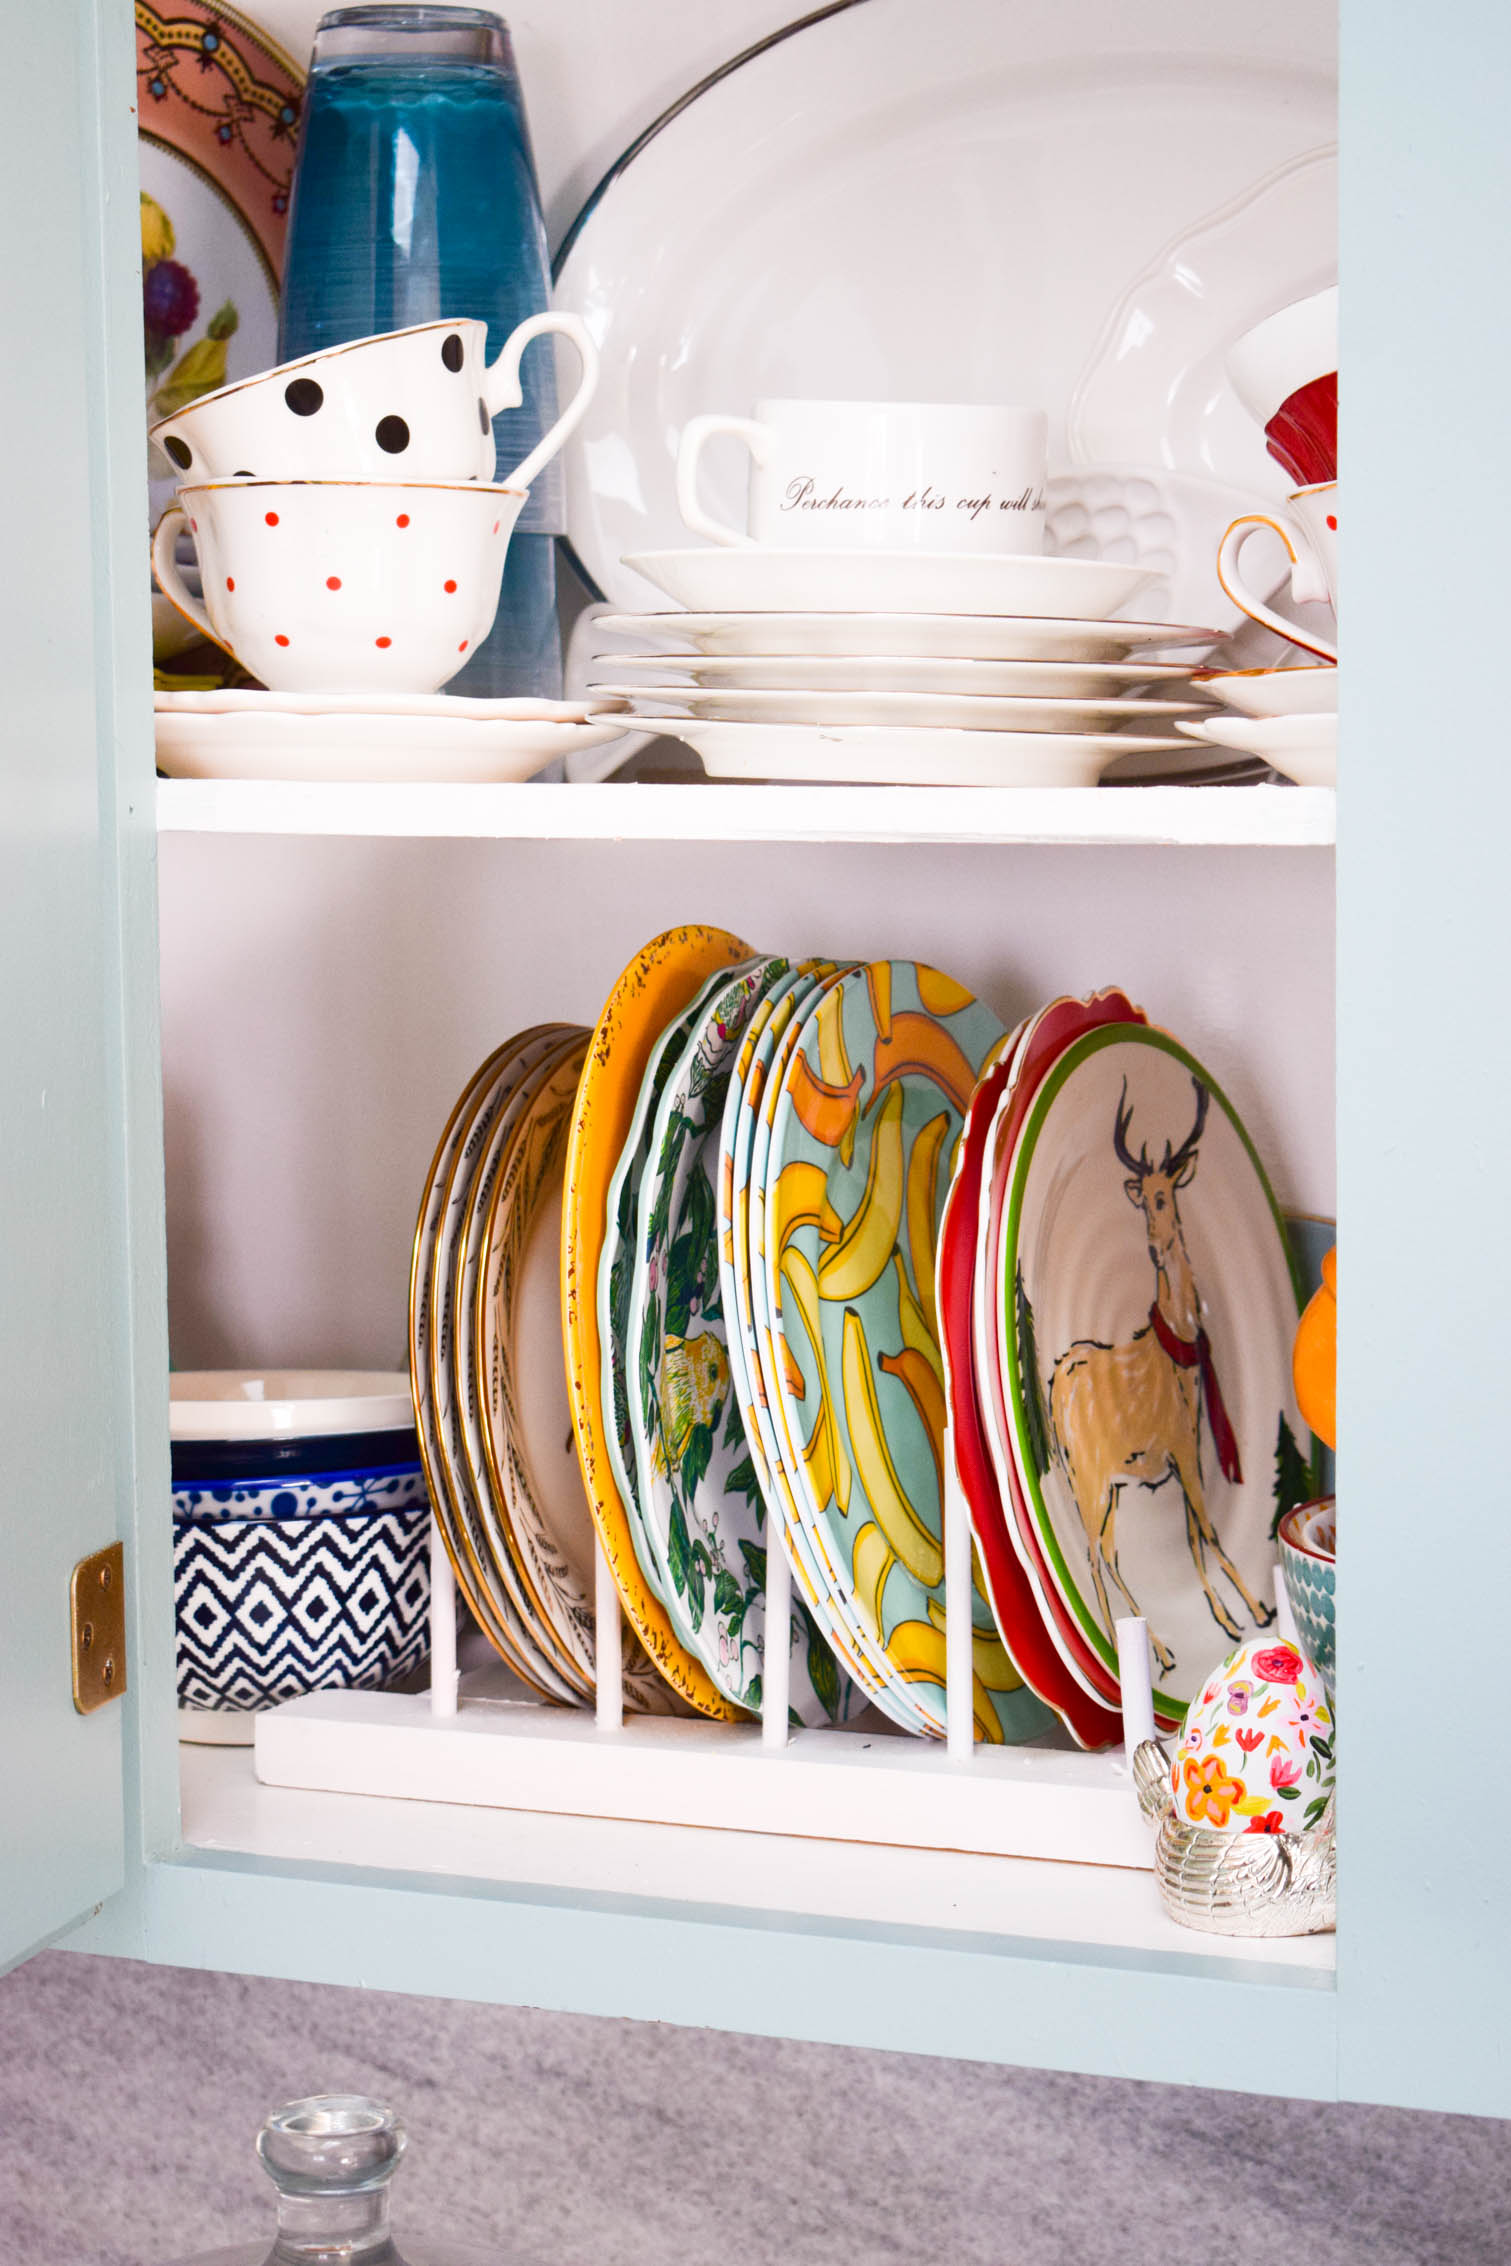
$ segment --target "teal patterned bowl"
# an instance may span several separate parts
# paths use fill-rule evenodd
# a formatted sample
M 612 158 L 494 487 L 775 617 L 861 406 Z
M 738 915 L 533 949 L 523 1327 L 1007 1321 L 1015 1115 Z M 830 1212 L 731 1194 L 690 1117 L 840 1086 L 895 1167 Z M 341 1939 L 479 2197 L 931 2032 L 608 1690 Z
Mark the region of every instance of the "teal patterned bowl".
M 1328 1497 L 1290 1509 L 1281 1519 L 1278 1532 L 1284 1579 L 1301 1645 L 1313 1661 L 1331 1696 L 1335 1679 L 1335 1616 L 1336 1522 L 1335 1498 Z

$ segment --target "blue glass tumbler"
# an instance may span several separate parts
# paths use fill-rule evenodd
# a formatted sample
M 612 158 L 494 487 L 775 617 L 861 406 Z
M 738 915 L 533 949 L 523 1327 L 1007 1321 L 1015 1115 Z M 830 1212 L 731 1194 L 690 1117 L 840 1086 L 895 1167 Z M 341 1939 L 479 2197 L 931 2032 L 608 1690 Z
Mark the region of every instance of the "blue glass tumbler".
M 526 117 L 507 26 L 489 10 L 450 6 L 354 5 L 328 12 L 317 27 L 294 177 L 280 315 L 281 360 L 350 340 L 449 317 L 486 320 L 490 362 L 519 323 L 550 304 L 546 240 Z M 538 477 L 509 547 L 500 609 L 492 634 L 447 690 L 482 697 L 561 694 L 561 657 L 555 598 L 555 537 L 564 527 L 560 465 L 554 461 Z M 552 345 L 544 338 L 527 348 L 522 367 L 524 402 L 493 421 L 500 477 L 526 455 L 557 415 Z

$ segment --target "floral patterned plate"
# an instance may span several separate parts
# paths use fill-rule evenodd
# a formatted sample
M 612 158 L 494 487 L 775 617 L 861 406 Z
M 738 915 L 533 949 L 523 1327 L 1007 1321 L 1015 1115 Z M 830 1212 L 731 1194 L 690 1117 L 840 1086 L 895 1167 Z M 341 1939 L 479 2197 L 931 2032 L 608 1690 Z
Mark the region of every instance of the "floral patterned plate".
M 446 1284 L 444 1331 L 450 1348 L 449 1277 L 439 1266 L 441 1243 L 456 1201 L 452 1181 L 531 1066 L 548 1057 L 569 1034 L 569 1026 L 543 1024 L 515 1037 L 485 1060 L 464 1089 L 444 1127 L 424 1185 L 412 1250 L 409 1295 L 409 1362 L 418 1436 L 432 1509 L 460 1591 L 471 1612 L 507 1665 L 546 1697 L 573 1697 L 568 1687 L 547 1688 L 534 1670 L 534 1653 L 508 1600 L 495 1598 L 490 1553 L 469 1493 L 459 1500 L 443 1446 L 436 1385 L 439 1341 L 443 1329 L 439 1285 Z
M 602 1354 L 603 1425 L 608 1461 L 629 1517 L 636 1554 L 647 1581 L 662 1604 L 667 1604 L 657 1552 L 645 1528 L 630 1403 L 631 1305 L 637 1269 L 636 1219 L 641 1185 L 652 1150 L 653 1127 L 660 1098 L 699 1015 L 727 982 L 729 970 L 721 968 L 708 978 L 686 1011 L 671 1021 L 654 1046 L 644 1072 L 630 1127 L 609 1189 L 597 1291 L 598 1336 Z
M 560 1352 L 560 1225 L 565 1148 L 587 1037 L 586 1031 L 544 1074 L 504 1142 L 492 1183 L 470 1299 L 456 1345 L 467 1361 L 467 1399 L 474 1408 L 484 1464 L 479 1493 L 496 1552 L 510 1556 L 527 1595 L 531 1626 L 568 1676 L 595 1693 L 594 1532 L 575 1450 Z M 668 1712 L 676 1700 L 628 1630 L 623 1645 L 623 1688 L 627 1707 L 639 1712 Z
M 594 1524 L 631 1624 L 662 1676 L 702 1713 L 725 1718 L 736 1712 L 697 1659 L 683 1644 L 638 1564 L 627 1505 L 614 1476 L 603 1413 L 602 1348 L 598 1330 L 597 1290 L 610 1184 L 622 1153 L 650 1053 L 670 1022 L 687 1008 L 708 976 L 752 956 L 748 944 L 720 929 L 690 926 L 665 931 L 635 956 L 616 982 L 593 1033 L 579 1086 L 567 1151 L 562 1229 L 562 1319 L 572 1419 Z
M 147 425 L 207 392 L 276 364 L 279 285 L 304 73 L 261 28 L 232 8 L 197 0 L 175 0 L 171 8 L 135 0 Z M 173 497 L 176 476 L 164 457 L 149 452 L 149 520 L 153 526 Z M 184 627 L 165 600 L 159 602 L 160 659 L 170 668 Z M 196 645 L 194 662 L 216 655 L 218 649 Z
M 1109 1676 L 1116 1674 L 1115 1617 L 1143 1613 L 1156 1661 L 1155 1707 L 1163 1721 L 1180 1721 L 1218 1646 L 1270 1627 L 1277 1500 L 1308 1436 L 1295 1403 L 1290 1356 L 1301 1300 L 1288 1238 L 1249 1136 L 1209 1072 L 1163 1031 L 1117 1022 L 1074 1040 L 1045 1076 L 1012 1155 L 995 1296 L 1010 1414 L 1009 1446 L 1020 1484 L 1021 1543 L 1034 1542 L 1085 1646 Z
M 767 1282 L 776 1340 L 778 1392 L 795 1429 L 799 1401 L 828 1425 L 827 1470 L 805 1463 L 804 1481 L 833 1556 L 849 1574 L 856 1613 L 935 1735 L 946 1726 L 943 1513 L 944 1400 L 935 1303 L 938 1223 L 956 1140 L 984 1059 L 1006 1036 L 996 1016 L 963 987 L 933 968 L 902 961 L 873 963 L 842 978 L 805 1024 L 785 1075 L 767 1166 Z M 1013 1742 L 1039 1736 L 1054 1719 L 1020 1679 L 978 1589 L 973 1600 L 973 1716 L 978 1739 Z
M 764 1688 L 766 1536 L 765 1506 L 731 1377 L 730 1326 L 720 1291 L 716 1181 L 724 1101 L 746 1023 L 763 996 L 791 973 L 787 962 L 772 958 L 736 975 L 711 1002 L 691 1033 L 657 1110 L 649 1165 L 641 1188 L 630 1333 L 633 1362 L 631 1405 L 643 1512 L 671 1611 L 727 1696 L 758 1712 Z M 858 1699 L 800 1600 L 789 1619 L 791 1720 L 804 1725 L 846 1720 Z
M 855 1681 L 904 1729 L 920 1733 L 925 1727 L 907 1690 L 891 1677 L 882 1647 L 869 1639 L 854 1610 L 848 1571 L 837 1562 L 814 1515 L 803 1465 L 827 1468 L 829 1435 L 825 1407 L 820 1404 L 804 1427 L 793 1427 L 776 1380 L 777 1344 L 773 1328 L 766 1253 L 768 1241 L 767 1180 L 773 1126 L 789 1061 L 809 1018 L 853 963 L 828 974 L 799 1001 L 775 1040 L 756 1101 L 746 1176 L 744 1250 L 759 1401 L 771 1438 L 772 1465 L 789 1557 L 800 1573 L 805 1596 Z

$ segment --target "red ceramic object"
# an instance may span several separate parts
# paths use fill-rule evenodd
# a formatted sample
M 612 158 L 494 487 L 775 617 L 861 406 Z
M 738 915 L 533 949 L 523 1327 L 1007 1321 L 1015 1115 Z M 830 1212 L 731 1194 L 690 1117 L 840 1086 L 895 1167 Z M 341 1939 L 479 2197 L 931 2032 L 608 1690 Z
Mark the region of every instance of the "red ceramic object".
M 1286 471 L 1298 487 L 1326 484 L 1337 479 L 1337 373 L 1332 371 L 1309 382 L 1290 395 L 1265 426 L 1268 452 Z

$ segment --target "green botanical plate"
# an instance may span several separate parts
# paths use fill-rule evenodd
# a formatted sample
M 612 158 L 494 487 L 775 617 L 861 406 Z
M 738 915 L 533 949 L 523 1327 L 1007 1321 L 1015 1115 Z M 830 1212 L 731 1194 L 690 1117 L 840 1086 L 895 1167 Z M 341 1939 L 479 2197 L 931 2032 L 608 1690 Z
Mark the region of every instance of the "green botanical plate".
M 658 1104 L 647 1167 L 641 1183 L 629 1340 L 632 1353 L 631 1404 L 642 1518 L 659 1566 L 668 1609 L 722 1691 L 740 1704 L 759 1711 L 764 1683 L 766 1554 L 765 1509 L 732 1381 L 726 1318 L 720 1290 L 716 1207 L 717 1141 L 732 1066 L 747 1022 L 764 993 L 791 973 L 785 960 L 772 959 L 740 972 L 722 988 L 696 1023 Z M 800 1602 L 790 1614 L 790 1715 L 800 1725 L 845 1720 L 857 1698 Z
M 636 1220 L 640 1186 L 650 1154 L 655 1115 L 664 1088 L 705 1006 L 727 983 L 731 970 L 723 967 L 706 979 L 688 1007 L 668 1024 L 652 1050 L 639 1088 L 631 1123 L 610 1184 L 597 1287 L 598 1334 L 602 1350 L 601 1393 L 607 1460 L 627 1511 L 635 1553 L 645 1577 L 664 1607 L 667 1603 L 655 1554 L 643 1522 L 629 1388 L 631 1306 L 636 1267 Z
M 939 1222 L 956 1141 L 982 1062 L 1006 1034 L 996 1016 L 953 979 L 911 962 L 879 962 L 851 972 L 827 995 L 803 1027 L 784 1076 L 767 1165 L 767 1282 L 777 1344 L 776 1383 L 793 1430 L 819 1412 L 828 1434 L 826 1469 L 807 1458 L 803 1477 L 831 1555 L 848 1573 L 857 1616 L 934 1733 L 944 1734 L 946 1720 L 942 1478 L 945 1415 L 933 1287 Z M 999 1742 L 1037 1737 L 1054 1719 L 1016 1675 L 979 1590 L 973 1592 L 973 1712 L 977 1738 Z
M 756 1105 L 749 1164 L 746 1215 L 746 1264 L 759 1386 L 773 1444 L 774 1472 L 794 1561 L 804 1569 L 806 1594 L 841 1658 L 871 1697 L 905 1729 L 921 1733 L 926 1727 L 907 1686 L 891 1672 L 882 1647 L 867 1635 L 855 1611 L 848 1568 L 835 1555 L 814 1512 L 814 1473 L 829 1469 L 829 1434 L 824 1403 L 807 1403 L 805 1381 L 789 1371 L 790 1390 L 805 1404 L 801 1423 L 794 1425 L 776 1377 L 783 1350 L 773 1328 L 768 1261 L 767 1179 L 773 1125 L 791 1055 L 822 999 L 829 995 L 847 969 L 832 972 L 799 1006 L 777 1040 Z M 814 1215 L 829 1226 L 822 1209 Z
M 1073 1042 L 1045 1080 L 1012 1157 L 996 1299 L 1011 1408 L 1011 1445 L 1029 1530 L 1014 1541 L 1037 1552 L 1082 1638 L 1109 1669 L 1115 1665 L 1114 1618 L 1143 1614 L 1157 1661 L 1156 1706 L 1178 1717 L 1217 1659 L 1272 1623 L 1276 1516 L 1310 1486 L 1309 1436 L 1296 1404 L 1290 1368 L 1300 1289 L 1283 1222 L 1248 1134 L 1212 1076 L 1172 1038 L 1153 1027 L 1113 1025 Z

